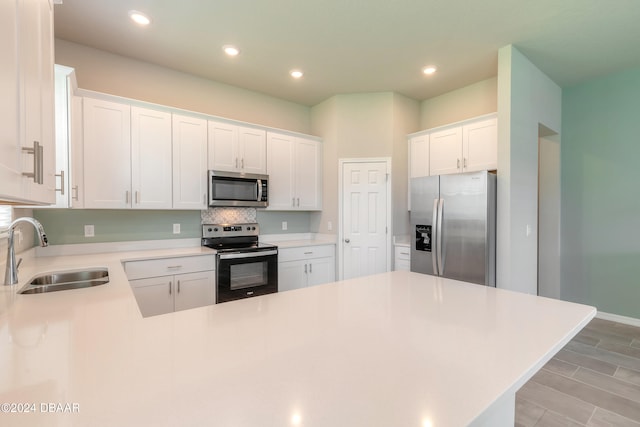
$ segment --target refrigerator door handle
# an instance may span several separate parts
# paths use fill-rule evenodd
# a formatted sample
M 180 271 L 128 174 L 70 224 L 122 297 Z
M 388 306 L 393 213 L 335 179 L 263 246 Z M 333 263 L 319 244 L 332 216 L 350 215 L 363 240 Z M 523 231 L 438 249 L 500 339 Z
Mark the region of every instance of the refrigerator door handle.
M 443 223 L 443 217 L 444 199 L 440 198 L 438 204 L 437 233 L 437 237 L 436 235 L 437 243 L 437 255 L 438 271 L 438 275 L 444 275 L 444 260 L 442 240 L 443 231 L 442 221 Z
M 439 233 L 439 230 L 437 226 L 438 211 L 439 199 L 434 199 L 433 204 L 432 230 L 431 240 L 432 250 L 432 259 L 433 269 L 434 275 L 439 275 L 437 258 L 438 248 L 436 239 Z

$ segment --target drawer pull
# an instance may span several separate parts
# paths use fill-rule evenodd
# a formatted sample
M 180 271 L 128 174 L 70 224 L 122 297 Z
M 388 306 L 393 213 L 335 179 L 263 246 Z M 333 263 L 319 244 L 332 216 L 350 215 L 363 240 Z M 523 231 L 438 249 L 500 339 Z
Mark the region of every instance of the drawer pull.
M 309 255 L 314 253 L 313 252 L 304 252 L 305 255 Z
M 407 252 L 400 252 L 401 255 L 409 255 L 409 253 Z
M 173 283 L 169 282 L 169 295 L 173 294 L 172 293 L 172 284 Z
M 167 266 L 167 269 L 177 269 L 182 268 L 182 265 L 176 265 L 172 266 Z

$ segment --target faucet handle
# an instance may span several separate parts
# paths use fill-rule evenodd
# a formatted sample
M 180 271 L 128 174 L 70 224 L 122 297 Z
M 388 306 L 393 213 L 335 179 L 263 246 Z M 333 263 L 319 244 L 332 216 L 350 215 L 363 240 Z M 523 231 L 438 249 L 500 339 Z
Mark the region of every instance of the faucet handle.
M 17 272 L 23 259 L 21 258 L 20 257 L 16 265 L 16 270 Z

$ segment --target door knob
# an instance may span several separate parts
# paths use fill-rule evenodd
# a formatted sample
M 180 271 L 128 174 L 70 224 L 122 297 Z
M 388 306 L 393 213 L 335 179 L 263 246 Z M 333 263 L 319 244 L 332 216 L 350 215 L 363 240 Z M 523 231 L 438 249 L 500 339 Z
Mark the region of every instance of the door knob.
M 350 239 L 347 238 L 345 239 L 344 240 L 345 243 L 350 243 Z

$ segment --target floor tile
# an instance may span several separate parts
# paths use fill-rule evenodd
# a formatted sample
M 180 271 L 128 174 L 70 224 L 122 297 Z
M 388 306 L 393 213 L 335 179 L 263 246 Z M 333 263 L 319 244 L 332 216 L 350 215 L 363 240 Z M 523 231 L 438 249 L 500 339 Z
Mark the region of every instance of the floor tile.
M 611 393 L 606 391 L 586 384 L 579 381 L 554 374 L 542 369 L 531 380 L 565 394 L 626 417 L 636 421 L 640 422 L 640 403 Z
M 575 352 L 564 349 L 556 354 L 555 358 L 565 362 L 584 367 L 607 375 L 613 375 L 618 368 L 618 365 L 610 363 Z
M 580 367 L 573 377 L 575 379 L 589 385 L 628 399 L 640 403 L 640 386 L 629 383 L 620 379 L 605 375 Z
M 557 374 L 566 376 L 571 377 L 578 369 L 580 367 L 574 364 L 563 361 L 554 357 L 548 362 L 544 366 L 544 368 Z
M 588 427 L 640 427 L 640 423 L 635 422 L 629 419 L 616 414 L 597 407 L 594 412 L 592 417 L 587 424 Z
M 583 427 L 584 424 L 577 423 L 572 420 L 568 418 L 550 411 L 546 411 L 540 419 L 535 425 L 535 427 Z
M 588 403 L 554 389 L 533 381 L 529 381 L 516 393 L 516 399 L 523 399 L 541 407 L 550 410 L 584 424 L 589 420 L 595 408 L 593 404 Z
M 516 398 L 516 407 L 515 420 L 516 426 L 525 427 L 531 427 L 535 426 L 536 422 L 541 418 L 545 411 L 545 409 L 525 399 L 521 398 Z
M 615 373 L 613 377 L 629 382 L 633 384 L 640 385 L 640 372 L 638 371 L 622 367 L 619 367 Z
M 581 343 L 570 341 L 565 347 L 565 349 L 578 353 L 615 365 L 623 366 L 632 369 L 640 371 L 640 359 L 639 359 L 616 352 L 610 351 L 605 348 L 599 347 L 592 347 Z

